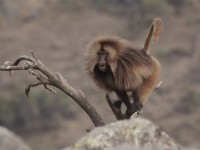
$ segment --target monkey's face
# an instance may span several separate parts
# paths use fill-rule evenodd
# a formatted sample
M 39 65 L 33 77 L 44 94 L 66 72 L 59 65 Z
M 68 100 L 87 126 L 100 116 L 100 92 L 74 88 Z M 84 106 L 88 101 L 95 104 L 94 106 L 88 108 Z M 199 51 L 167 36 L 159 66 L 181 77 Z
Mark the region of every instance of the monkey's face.
M 97 64 L 100 71 L 105 72 L 106 71 L 108 67 L 107 63 L 107 59 L 106 61 L 108 54 L 109 53 L 104 50 L 102 50 L 98 52 L 98 57 L 99 61 L 98 59 L 98 64 Z

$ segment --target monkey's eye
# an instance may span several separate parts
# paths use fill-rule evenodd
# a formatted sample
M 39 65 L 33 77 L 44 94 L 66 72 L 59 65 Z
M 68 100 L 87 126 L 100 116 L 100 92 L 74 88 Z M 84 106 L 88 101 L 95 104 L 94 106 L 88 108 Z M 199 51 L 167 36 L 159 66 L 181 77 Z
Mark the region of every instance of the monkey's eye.
M 100 51 L 99 53 L 98 51 L 99 60 L 106 60 L 108 53 L 105 51 Z
M 101 55 L 107 55 L 109 53 L 104 50 L 101 51 L 99 51 L 98 54 Z

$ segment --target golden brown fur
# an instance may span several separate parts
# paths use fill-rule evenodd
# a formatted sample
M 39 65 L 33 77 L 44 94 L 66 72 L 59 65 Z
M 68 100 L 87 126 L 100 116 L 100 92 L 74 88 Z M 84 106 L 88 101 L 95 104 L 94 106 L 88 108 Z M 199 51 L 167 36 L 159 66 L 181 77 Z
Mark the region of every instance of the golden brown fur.
M 143 104 L 155 88 L 158 83 L 160 75 L 160 65 L 156 58 L 150 55 L 148 50 L 149 46 L 150 40 L 153 36 L 158 38 L 160 34 L 162 25 L 159 19 L 155 19 L 153 22 L 144 45 L 144 48 L 138 49 L 126 40 L 121 38 L 117 36 L 106 35 L 97 37 L 90 43 L 88 48 L 87 55 L 86 71 L 94 81 L 98 87 L 104 90 L 109 92 L 114 91 L 137 91 L 141 104 Z M 106 60 L 109 66 L 108 71 L 104 72 L 99 71 L 97 64 L 98 62 L 98 53 L 101 49 L 105 50 L 108 54 L 108 55 Z
M 108 51 L 109 55 L 107 60 L 111 68 L 112 72 L 114 76 L 114 86 L 120 90 L 131 91 L 135 89 L 138 89 L 142 95 L 145 95 L 153 90 L 156 86 L 158 82 L 160 73 L 160 66 L 157 60 L 153 57 L 145 53 L 141 50 L 136 49 L 127 41 L 116 36 L 108 36 L 104 35 L 106 36 L 101 36 L 95 39 L 90 45 L 88 51 L 86 69 L 88 73 L 95 82 L 98 87 L 107 91 L 113 91 L 113 89 L 105 85 L 100 79 L 96 77 L 94 70 L 95 65 L 97 62 L 97 53 L 100 49 L 101 43 L 105 43 L 104 50 Z M 145 85 L 149 85 L 146 88 Z M 144 85 L 144 83 L 149 83 L 147 84 Z

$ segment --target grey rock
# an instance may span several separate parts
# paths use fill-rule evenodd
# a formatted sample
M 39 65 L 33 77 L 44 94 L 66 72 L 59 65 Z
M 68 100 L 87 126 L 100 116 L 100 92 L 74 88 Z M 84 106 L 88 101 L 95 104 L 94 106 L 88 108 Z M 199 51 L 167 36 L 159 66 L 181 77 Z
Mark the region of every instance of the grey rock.
M 110 150 L 119 150 L 123 149 L 130 150 L 134 149 L 135 150 L 161 150 L 159 149 L 166 150 L 178 150 L 182 149 L 182 147 L 174 142 L 174 140 L 168 136 L 165 132 L 160 131 L 158 127 L 148 120 L 140 118 L 135 118 L 137 119 L 126 120 L 120 121 L 101 127 L 96 128 L 79 140 L 73 145 L 71 149 L 74 150 L 97 150 L 101 149 Z
M 30 150 L 29 146 L 22 141 L 19 137 L 4 127 L 0 126 L 0 150 Z

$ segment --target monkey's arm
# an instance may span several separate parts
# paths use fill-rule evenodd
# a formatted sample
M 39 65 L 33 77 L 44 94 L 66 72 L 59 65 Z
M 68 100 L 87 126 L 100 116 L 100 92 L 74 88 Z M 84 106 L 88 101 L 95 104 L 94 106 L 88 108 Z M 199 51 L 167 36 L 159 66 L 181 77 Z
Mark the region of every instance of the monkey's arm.
M 131 103 L 127 93 L 126 91 L 115 91 L 115 92 L 120 99 L 126 106 L 127 108 L 125 113 L 127 117 L 127 119 L 131 117 L 131 116 L 134 112 L 134 110 Z
M 121 109 L 121 105 L 118 109 L 115 105 L 115 103 L 113 103 L 111 99 L 109 94 L 107 92 L 106 94 L 106 98 L 109 105 L 115 116 L 117 120 L 122 120 L 128 118 L 122 113 Z M 122 103 L 120 100 L 116 100 L 119 101 Z
M 110 95 L 111 96 L 109 93 L 106 93 L 106 98 L 109 105 L 117 120 L 123 120 L 131 117 L 126 115 L 128 114 L 124 114 L 121 109 L 121 107 L 119 107 L 119 108 L 115 106 L 115 102 L 119 102 L 119 100 L 122 104 L 122 101 L 115 97 L 115 99 L 112 95 L 113 99 L 112 97 L 112 101 L 111 99 Z

